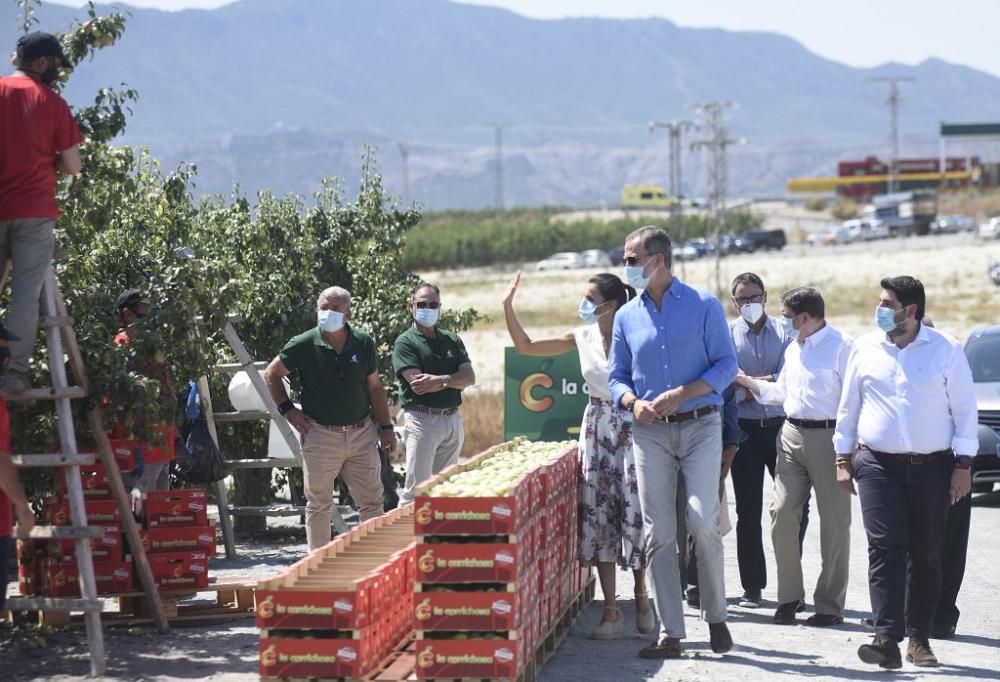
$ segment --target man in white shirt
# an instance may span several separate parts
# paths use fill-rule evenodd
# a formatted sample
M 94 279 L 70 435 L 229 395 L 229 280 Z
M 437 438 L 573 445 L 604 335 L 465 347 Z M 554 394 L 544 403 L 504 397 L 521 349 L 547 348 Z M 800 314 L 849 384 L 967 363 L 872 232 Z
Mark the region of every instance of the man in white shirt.
M 919 666 L 939 665 L 928 642 L 933 614 L 941 591 L 941 556 L 949 507 L 971 492 L 971 460 L 978 450 L 976 403 L 971 371 L 959 342 L 921 323 L 925 310 L 925 292 L 920 280 L 907 276 L 884 278 L 874 321 L 879 329 L 857 339 L 848 364 L 834 438 L 839 482 L 853 494 L 856 479 L 869 546 L 869 588 L 876 634 L 872 643 L 859 647 L 860 660 L 887 668 L 901 668 L 898 642 L 908 635 L 907 660 Z
M 781 430 L 771 513 L 771 528 L 777 568 L 779 606 L 774 615 L 774 623 L 791 625 L 804 602 L 804 589 L 800 550 L 800 523 L 810 495 L 810 487 L 815 488 L 821 526 L 822 569 L 814 592 L 815 614 L 806 621 L 809 625 L 824 627 L 842 623 L 849 571 L 851 502 L 849 493 L 837 484 L 835 460 L 832 437 L 851 341 L 825 322 L 825 302 L 820 292 L 808 286 L 786 292 L 782 297 L 782 324 L 795 341 L 785 349 L 783 368 L 774 383 L 740 375 L 735 382 L 754 393 L 761 404 L 783 405 L 787 420 Z

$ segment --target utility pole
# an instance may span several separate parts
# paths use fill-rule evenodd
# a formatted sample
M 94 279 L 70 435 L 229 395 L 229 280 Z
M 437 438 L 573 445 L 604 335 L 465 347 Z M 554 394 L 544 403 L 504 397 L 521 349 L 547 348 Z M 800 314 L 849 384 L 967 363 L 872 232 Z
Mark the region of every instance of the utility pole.
M 899 140 L 898 117 L 899 101 L 900 103 L 898 84 L 902 82 L 913 82 L 915 78 L 909 77 L 897 76 L 893 77 L 876 77 L 869 80 L 873 82 L 887 83 L 889 87 L 889 95 L 886 101 L 890 115 L 890 144 L 889 177 L 887 185 L 887 193 L 895 193 L 898 189 L 898 170 L 900 141 Z
M 409 145 L 399 141 L 398 146 L 402 161 L 403 196 L 405 201 L 410 201 L 410 187 L 408 162 L 410 153 L 410 149 Z
M 695 104 L 693 108 L 703 117 L 704 122 L 702 127 L 708 131 L 708 138 L 691 143 L 691 150 L 707 149 L 709 157 L 709 208 L 711 219 L 713 238 L 716 247 L 715 258 L 715 290 L 717 295 L 721 295 L 722 289 L 721 275 L 722 239 L 725 219 L 728 169 L 726 150 L 731 145 L 744 143 L 743 139 L 729 137 L 723 116 L 724 110 L 736 107 L 735 103 L 726 101 Z
M 684 132 L 698 128 L 694 122 L 687 120 L 651 121 L 648 128 L 652 134 L 658 127 L 667 129 L 669 136 L 668 158 L 669 172 L 669 191 L 672 202 L 670 208 L 671 217 L 669 221 L 681 247 L 685 242 L 685 227 L 682 214 L 683 208 L 681 200 L 682 193 L 681 158 L 681 137 Z M 681 278 L 686 279 L 685 261 L 681 258 Z
M 502 137 L 503 129 L 510 125 L 505 123 L 492 123 L 486 125 L 495 129 L 495 210 L 499 216 L 504 212 L 504 188 L 502 166 L 502 151 L 503 141 Z

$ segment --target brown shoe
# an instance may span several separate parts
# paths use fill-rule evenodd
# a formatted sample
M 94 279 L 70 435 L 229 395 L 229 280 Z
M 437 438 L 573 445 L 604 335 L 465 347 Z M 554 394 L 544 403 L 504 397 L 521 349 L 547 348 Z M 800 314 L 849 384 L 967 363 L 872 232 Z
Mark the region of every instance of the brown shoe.
M 902 663 L 897 642 L 890 635 L 876 634 L 871 644 L 866 644 L 859 647 L 858 652 L 859 657 L 864 663 L 876 664 L 883 668 L 890 669 L 902 668 Z
M 663 637 L 659 641 L 644 648 L 639 651 L 639 657 L 647 659 L 676 659 L 681 657 L 681 643 L 679 638 Z
M 733 641 L 731 635 L 725 622 L 709 624 L 710 636 L 710 643 L 713 652 L 721 654 L 730 651 L 733 645 Z
M 915 638 L 911 637 L 908 644 L 906 658 L 910 662 L 919 667 L 936 667 L 940 664 L 930 647 L 928 639 L 924 638 Z

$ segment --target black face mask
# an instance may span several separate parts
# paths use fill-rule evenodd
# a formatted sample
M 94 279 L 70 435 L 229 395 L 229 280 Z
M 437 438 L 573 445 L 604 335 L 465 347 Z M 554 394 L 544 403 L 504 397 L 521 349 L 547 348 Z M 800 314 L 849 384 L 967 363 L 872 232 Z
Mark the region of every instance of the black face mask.
M 0 347 L 0 371 L 5 370 L 9 364 L 11 359 L 11 352 L 9 348 L 5 345 Z
M 58 80 L 59 74 L 59 68 L 56 66 L 51 66 L 39 75 L 40 80 L 47 85 L 51 86 Z

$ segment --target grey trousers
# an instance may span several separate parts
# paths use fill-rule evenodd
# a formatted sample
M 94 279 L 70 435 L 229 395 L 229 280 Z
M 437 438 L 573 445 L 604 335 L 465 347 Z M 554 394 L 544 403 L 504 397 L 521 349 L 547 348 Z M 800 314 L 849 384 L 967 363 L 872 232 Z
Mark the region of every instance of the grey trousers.
M 404 489 L 400 498 L 400 505 L 413 502 L 417 486 L 457 461 L 464 442 L 464 429 L 461 417 L 458 412 L 451 415 L 439 415 L 407 410 L 405 417 L 405 440 L 406 474 Z
M 0 222 L 0 270 L 9 258 L 12 263 L 11 290 L 11 302 L 6 323 L 7 330 L 21 340 L 7 342 L 11 352 L 10 371 L 27 374 L 36 339 L 40 312 L 39 300 L 44 278 L 54 253 L 54 231 L 55 221 L 44 218 Z
M 633 438 L 639 492 L 642 509 L 649 575 L 662 637 L 685 638 L 686 632 L 682 608 L 677 548 L 677 519 L 676 500 L 678 476 L 682 474 L 687 490 L 686 512 L 688 531 L 697 547 L 698 557 L 697 571 L 703 619 L 710 623 L 724 622 L 728 616 L 725 597 L 723 544 L 718 524 L 722 441 L 721 418 L 717 412 L 701 418 L 675 424 L 660 422 L 650 424 L 634 423 Z

